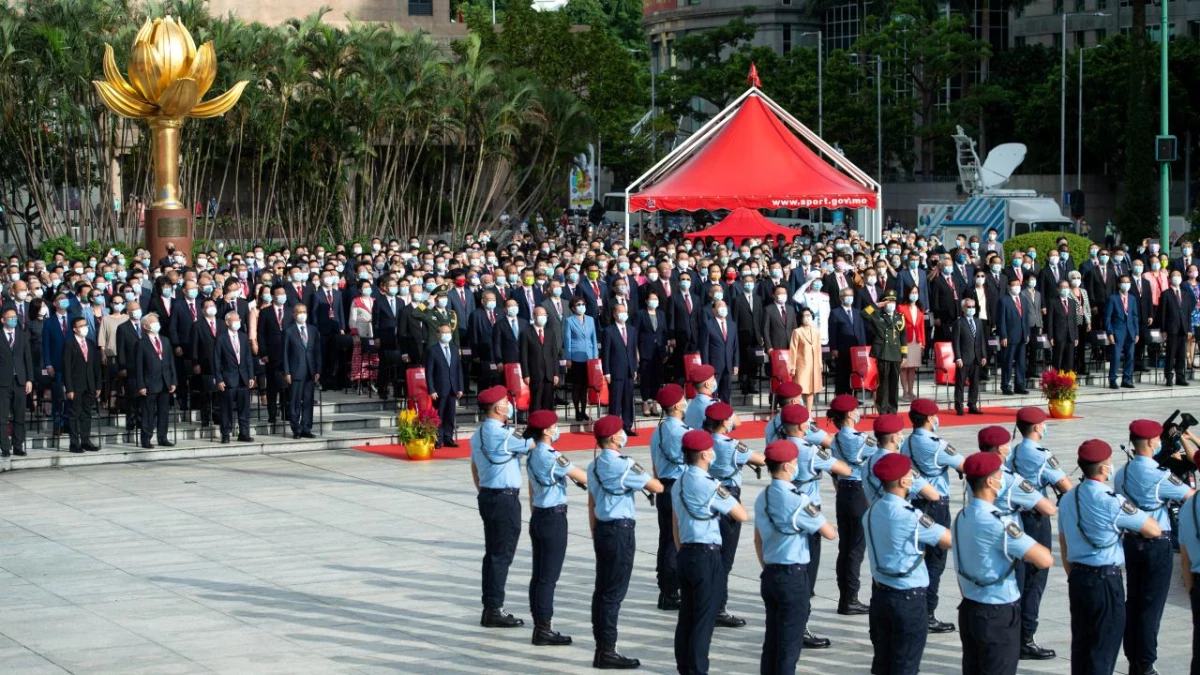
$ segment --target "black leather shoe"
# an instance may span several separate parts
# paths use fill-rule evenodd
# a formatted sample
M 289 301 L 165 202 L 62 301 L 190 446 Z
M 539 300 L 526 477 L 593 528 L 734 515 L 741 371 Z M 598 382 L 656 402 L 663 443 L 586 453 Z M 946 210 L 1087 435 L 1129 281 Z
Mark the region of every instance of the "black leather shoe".
M 964 415 L 964 411 L 962 407 L 961 406 L 957 406 L 956 405 L 955 410 L 957 416 L 962 416 Z
M 614 647 L 601 647 L 596 650 L 593 661 L 593 668 L 600 669 L 635 669 L 641 666 L 638 659 L 625 657 L 619 654 Z
M 158 443 L 159 448 L 160 447 L 174 447 L 176 443 L 169 441 L 163 441 Z
M 678 611 L 681 607 L 681 600 L 678 593 L 666 594 L 668 593 L 660 593 L 658 599 L 657 608 L 666 611 Z
M 637 437 L 639 434 L 638 430 L 632 429 L 628 431 L 627 430 L 626 435 L 630 437 Z
M 524 626 L 524 621 L 506 612 L 501 608 L 489 608 L 484 610 L 481 620 L 481 626 L 495 628 L 512 628 Z
M 82 454 L 84 451 L 82 447 L 72 446 L 68 451 L 74 454 Z M 8 453 L 4 453 L 3 456 L 6 457 L 8 456 Z
M 220 440 L 221 444 L 227 444 L 231 442 L 231 438 L 227 436 L 222 436 Z
M 980 408 L 976 407 L 969 409 L 969 413 L 973 415 L 981 415 L 985 414 Z
M 253 437 L 246 435 L 239 435 L 237 439 L 238 442 L 247 443 L 253 442 Z
M 861 602 L 857 599 L 853 599 L 845 604 L 839 605 L 837 612 L 840 615 L 845 615 L 849 616 L 858 615 L 865 615 L 869 613 L 869 607 Z
M 154 447 L 152 444 L 148 443 L 141 443 L 140 446 L 144 449 L 153 449 Z
M 1019 659 L 1024 660 L 1048 660 L 1056 657 L 1056 652 L 1051 649 L 1047 649 L 1042 647 L 1036 643 L 1033 637 L 1026 637 L 1022 642 Z
M 99 452 L 99 447 L 91 443 L 85 443 L 80 445 L 85 451 L 90 452 Z M 24 454 L 24 451 L 19 451 L 19 454 Z
M 535 626 L 532 637 L 532 644 L 538 646 L 563 646 L 572 644 L 572 638 L 553 630 L 551 626 L 551 622 L 535 622 Z
M 1131 383 L 1124 383 L 1120 385 L 1120 387 L 1126 389 L 1134 389 L 1135 387 L 1136 386 Z
M 294 439 L 299 440 L 301 437 L 302 436 L 298 433 L 294 433 L 293 436 Z
M 803 643 L 803 647 L 807 649 L 823 649 L 831 646 L 831 642 L 830 639 L 818 637 L 809 630 L 806 629 L 804 634 Z
M 719 626 L 729 628 L 739 628 L 746 625 L 746 621 L 723 610 L 718 615 L 716 618 L 716 625 Z
M 1014 395 L 1014 392 L 1010 389 L 1002 389 L 1002 394 L 1006 396 L 1010 396 Z
M 1183 378 L 1177 378 L 1176 381 L 1176 385 L 1179 386 L 1184 387 L 1189 386 L 1188 382 Z
M 930 614 L 928 621 L 928 629 L 929 633 L 937 634 L 953 632 L 957 629 L 953 623 L 945 622 L 939 620 L 934 616 Z
M 1117 384 L 1113 383 L 1110 383 L 1109 388 L 1111 390 L 1116 390 L 1119 388 Z
M 1017 395 L 1028 395 L 1029 393 L 1028 389 L 1024 388 L 1019 388 L 1014 390 Z
M 304 431 L 306 432 L 301 432 L 300 437 L 306 439 L 314 439 L 315 435 L 310 431 Z
M 25 450 L 18 448 L 17 448 L 12 451 L 13 456 L 27 456 L 27 452 Z
M 451 448 L 457 448 L 461 446 L 454 440 L 449 440 L 451 441 L 446 441 L 444 445 Z

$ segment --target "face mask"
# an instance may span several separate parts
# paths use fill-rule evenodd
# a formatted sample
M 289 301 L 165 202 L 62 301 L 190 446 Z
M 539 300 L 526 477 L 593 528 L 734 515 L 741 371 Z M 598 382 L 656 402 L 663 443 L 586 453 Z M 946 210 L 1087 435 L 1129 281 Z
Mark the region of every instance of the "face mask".
M 655 309 L 659 306 L 659 302 L 656 300 L 651 300 L 647 302 L 649 309 Z
M 307 275 L 302 272 L 295 272 L 292 276 L 294 282 L 299 283 L 303 282 Z
M 1070 286 L 1073 288 L 1078 288 L 1081 284 L 1081 279 L 1070 279 Z
M 1133 274 L 1137 275 L 1141 275 L 1145 269 L 1141 266 L 1136 266 L 1134 267 L 1133 268 Z
M 157 334 L 161 328 L 160 323 L 154 321 L 147 329 L 152 333 Z
M 744 282 L 743 285 L 747 292 L 752 292 L 755 287 L 755 282 Z
M 230 328 L 234 331 L 239 331 L 241 326 L 241 322 L 239 321 L 235 321 L 230 324 Z
M 92 300 L 95 305 L 103 306 L 105 303 L 105 298 L 101 295 L 95 295 Z
M 967 261 L 967 256 L 964 254 L 958 254 L 955 259 L 958 264 L 963 264 Z
M 691 285 L 690 280 L 681 280 L 680 283 L 680 288 L 685 291 L 689 290 Z
M 782 278 L 782 270 L 778 269 L 772 269 L 771 272 L 771 277 L 774 279 L 778 279 Z
M 725 318 L 728 313 L 728 308 L 722 307 L 717 309 L 717 315 L 721 318 Z
M 1126 292 L 1130 291 L 1131 285 L 1131 284 L 1127 282 L 1124 282 L 1119 285 L 1121 291 Z
M 515 418 L 515 408 L 510 404 L 507 405 L 507 417 L 510 422 Z
M 399 287 L 395 286 L 388 286 L 388 293 L 392 296 L 396 296 L 400 291 Z
M 919 293 L 913 293 L 909 295 L 909 299 L 911 303 L 917 303 L 919 300 Z
M 437 306 L 442 309 L 446 308 L 448 304 L 448 298 L 437 298 Z
M 1120 263 L 1124 261 L 1124 255 L 1122 254 L 1118 254 L 1114 256 L 1113 257 L 1114 262 L 1119 263 Z
M 885 303 L 885 309 L 886 313 L 890 313 L 894 312 L 896 307 L 896 303 L 892 302 L 887 302 L 889 303 Z
M 16 328 L 18 324 L 18 318 L 14 316 L 6 319 L 6 325 L 10 328 Z
M 581 316 L 585 314 L 586 310 L 586 305 L 577 305 L 574 309 L 576 314 Z
M 193 288 L 186 291 L 187 297 L 191 299 L 195 299 L 199 293 L 198 289 Z
M 1171 285 L 1174 286 L 1180 286 L 1182 281 L 1182 278 L 1177 276 L 1173 276 L 1171 279 Z
M 276 295 L 273 300 L 275 304 L 281 306 L 286 303 L 286 295 Z
M 1098 257 L 1101 264 L 1107 264 L 1109 261 L 1109 256 L 1107 255 L 1102 255 Z
M 1001 270 L 1001 265 L 997 264 L 993 264 L 991 268 L 993 273 L 999 273 Z
M 516 317 L 519 312 L 519 307 L 508 307 L 506 310 L 507 315 L 511 317 Z
M 1182 250 L 1183 255 L 1186 257 L 1186 256 L 1190 256 L 1192 253 L 1192 248 L 1188 247 L 1184 247 Z
M 1012 266 L 1015 268 L 1019 267 L 1023 264 L 1021 259 L 1016 259 L 1012 261 Z
M 599 278 L 599 271 L 587 271 L 587 279 L 594 281 Z
M 579 277 L 578 273 L 574 272 L 568 273 L 568 279 L 569 283 L 574 284 L 578 283 Z
M 973 308 L 968 308 L 964 311 L 966 311 L 966 316 L 969 317 L 974 317 L 976 313 L 976 309 L 972 307 Z
M 413 301 L 416 303 L 422 303 L 425 299 L 425 294 L 420 292 L 413 293 Z
M 1159 271 L 1161 268 L 1161 264 L 1158 262 L 1153 262 L 1152 261 L 1151 266 L 1152 271 Z
M 951 266 L 947 266 L 942 268 L 942 274 L 945 276 L 949 276 L 953 273 L 953 269 Z
M 851 306 L 855 299 L 851 296 L 843 296 L 842 299 L 842 304 L 847 307 Z
M 1020 291 L 1020 286 L 1010 286 L 1009 291 L 1010 295 L 1015 296 L 1019 295 Z
M 166 287 L 168 288 L 163 288 L 161 294 L 163 298 L 171 298 L 173 294 L 172 288 Z
M 776 304 L 781 306 L 785 304 L 787 300 L 787 296 L 781 294 L 775 296 L 775 300 Z
M 1028 255 L 1031 259 L 1036 260 L 1037 255 L 1037 251 L 1030 251 L 1026 253 L 1028 254 Z
M 214 317 L 217 313 L 216 307 L 210 306 L 205 309 L 205 314 L 210 317 Z
M 1070 295 L 1070 289 L 1068 288 L 1061 288 L 1059 289 L 1060 295 L 1061 297 L 1066 298 Z
M 439 335 L 439 339 L 442 344 L 449 344 L 452 339 L 452 334 L 448 333 L 443 333 Z
M 304 325 L 307 324 L 307 313 L 296 314 L 295 317 L 296 323 Z
M 1033 289 L 1036 287 L 1036 280 L 1032 279 L 1031 279 L 1028 284 L 1027 283 L 1028 288 Z

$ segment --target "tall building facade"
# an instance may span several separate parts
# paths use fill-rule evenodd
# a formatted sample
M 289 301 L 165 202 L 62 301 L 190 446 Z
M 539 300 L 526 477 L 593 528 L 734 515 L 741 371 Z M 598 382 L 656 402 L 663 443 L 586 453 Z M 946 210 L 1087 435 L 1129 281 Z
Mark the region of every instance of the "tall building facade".
M 240 0 L 209 0 L 210 11 L 217 16 L 232 14 L 246 21 L 277 25 L 293 18 L 306 16 L 325 6 L 331 8 L 325 19 L 330 24 L 344 26 L 352 21 L 393 23 L 406 30 L 423 30 L 439 41 L 447 42 L 464 37 L 467 33 L 466 25 L 457 22 L 449 0 L 259 0 L 255 2 Z

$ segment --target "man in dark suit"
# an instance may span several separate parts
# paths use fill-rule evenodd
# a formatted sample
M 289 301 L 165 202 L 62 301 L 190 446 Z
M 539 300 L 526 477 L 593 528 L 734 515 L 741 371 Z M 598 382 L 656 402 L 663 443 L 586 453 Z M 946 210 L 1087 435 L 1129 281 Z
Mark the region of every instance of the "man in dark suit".
M 763 310 L 761 332 L 764 348 L 769 351 L 776 349 L 789 349 L 791 336 L 795 329 L 797 320 L 796 313 L 789 305 L 789 297 L 786 286 L 778 284 L 772 297 L 773 303 Z
M 1189 288 L 1182 286 L 1182 272 L 1173 270 L 1170 275 L 1170 287 L 1161 293 L 1159 304 L 1159 325 L 1164 341 L 1165 354 L 1164 365 L 1165 384 L 1173 387 L 1172 376 L 1175 385 L 1188 386 L 1186 374 L 1186 349 L 1188 338 L 1191 333 L 1190 322 L 1191 312 L 1197 301 Z
M 140 303 L 135 300 L 127 303 L 127 311 L 131 319 L 119 325 L 116 332 L 118 379 L 123 383 L 124 398 L 125 426 L 127 434 L 131 434 L 140 424 L 141 402 L 132 375 L 140 341 L 143 335 L 141 323 L 142 312 Z
M 463 396 L 464 386 L 464 376 L 459 348 L 453 343 L 452 328 L 449 324 L 444 324 L 439 327 L 439 343 L 428 350 L 426 366 L 426 380 L 431 398 L 437 410 L 440 420 L 437 438 L 437 447 L 458 447 L 455 432 L 455 417 L 457 402 Z
M 587 315 L 592 317 L 599 326 L 607 325 L 610 319 L 607 315 L 609 290 L 606 283 L 600 280 L 600 272 L 598 263 L 594 260 L 589 259 L 585 265 L 586 272 L 585 277 L 581 282 L 580 288 L 587 303 Z
M 966 248 L 961 247 L 954 251 L 950 261 L 952 264 L 952 277 L 961 297 L 964 292 L 973 282 L 975 266 L 968 262 L 968 252 Z
M 311 308 L 316 289 L 308 282 L 309 274 L 298 266 L 293 266 L 288 269 L 289 281 L 285 287 L 288 300 L 289 309 L 298 304 L 303 304 Z
M 1062 279 L 1053 292 L 1047 292 L 1044 296 L 1043 303 L 1046 310 L 1045 330 L 1051 344 L 1051 367 L 1061 371 L 1069 371 L 1074 369 L 1075 353 L 1079 340 L 1079 329 L 1077 319 L 1077 301 L 1071 296 L 1069 279 L 1063 274 Z
M 627 306 L 627 310 L 631 317 L 636 317 L 639 309 L 639 295 L 637 291 L 637 285 L 634 279 L 626 274 L 620 273 L 609 278 L 609 286 L 611 293 L 609 300 L 610 305 L 609 309 L 610 313 L 617 311 L 615 306 L 620 305 Z
M 1147 370 L 1145 366 L 1145 353 L 1148 345 L 1151 345 L 1150 334 L 1151 327 L 1156 327 L 1157 310 L 1153 294 L 1152 283 L 1148 275 L 1142 275 L 1145 265 L 1142 261 L 1138 260 L 1132 263 L 1130 296 L 1135 299 L 1138 307 L 1138 327 L 1139 339 L 1134 350 L 1134 366 L 1136 372 L 1143 372 Z M 1152 346 L 1149 348 L 1156 351 L 1158 347 Z M 1153 356 L 1158 357 L 1156 352 Z
M 568 305 L 570 298 L 566 294 L 560 281 L 553 279 L 549 282 L 548 291 L 541 307 L 545 308 L 547 313 L 547 327 L 553 331 L 560 341 L 563 339 L 564 333 L 562 324 L 570 311 Z
M 28 396 L 32 390 L 33 365 L 28 335 L 19 325 L 19 319 L 15 307 L 9 306 L 2 310 L 3 328 L 0 337 L 0 456 L 9 457 L 11 453 L 21 457 L 27 454 L 24 448 L 25 432 L 25 414 Z M 98 349 L 94 355 L 98 367 L 99 359 Z M 11 423 L 11 434 L 7 429 Z
M 272 291 L 272 303 L 269 308 L 260 309 L 257 329 L 259 348 L 258 356 L 264 361 L 265 371 L 268 420 L 274 434 L 274 427 L 279 419 L 287 419 L 287 405 L 281 393 L 286 390 L 282 363 L 283 359 L 283 333 L 292 316 L 291 312 L 286 309 L 286 289 L 282 286 L 276 286 Z M 382 300 L 375 303 L 376 310 Z
M 670 323 L 672 330 L 671 338 L 675 341 L 676 348 L 675 353 L 679 355 L 695 352 L 699 345 L 699 320 L 700 299 L 691 291 L 692 275 L 688 272 L 683 272 L 680 276 L 680 291 L 672 296 L 671 312 L 672 316 Z
M 321 353 L 319 336 L 308 321 L 308 310 L 303 304 L 293 306 L 293 320 L 284 330 L 283 354 L 284 378 L 290 389 L 289 418 L 294 438 L 315 438 L 311 431 L 313 413 L 315 384 L 321 379 Z
M 1173 260 L 1170 267 L 1171 271 L 1177 271 L 1181 273 L 1186 277 L 1187 272 L 1189 267 L 1194 264 L 1200 263 L 1200 258 L 1193 257 L 1193 246 L 1191 242 L 1183 242 L 1181 249 L 1181 256 Z
M 454 286 L 448 293 L 449 306 L 457 315 L 458 334 L 456 344 L 465 346 L 471 343 L 467 342 L 468 334 L 469 319 L 477 306 L 476 299 L 473 291 L 466 287 L 467 278 L 465 272 L 454 278 Z
M 73 337 L 66 344 L 63 357 L 66 394 L 70 411 L 70 452 L 98 451 L 98 447 L 91 442 L 91 422 L 96 413 L 98 397 L 101 389 L 101 354 L 97 344 L 88 338 L 89 329 L 86 320 L 81 317 L 77 317 L 72 320 Z M 6 339 L 8 329 L 6 325 Z
M 327 389 L 338 389 L 340 385 L 342 359 L 339 358 L 338 336 L 345 334 L 342 291 L 336 287 L 338 280 L 337 272 L 326 269 L 322 278 L 322 288 L 315 294 L 311 312 L 317 326 L 322 348 L 322 386 Z
M 381 283 L 381 297 L 374 304 L 372 312 L 372 321 L 373 331 L 380 344 L 380 363 L 377 380 L 377 388 L 380 399 L 387 399 L 390 391 L 400 392 L 402 377 L 400 371 L 399 337 L 398 332 L 400 312 L 404 306 L 402 300 L 398 297 L 399 285 L 394 278 L 386 276 Z
M 531 282 L 535 279 L 532 269 L 525 269 L 525 283 L 514 291 L 510 296 L 516 300 L 519 310 L 519 317 L 527 322 L 532 321 L 533 308 L 539 306 L 544 299 L 541 289 Z
M 600 356 L 609 391 L 609 414 L 622 417 L 625 432 L 629 437 L 638 435 L 633 426 L 633 389 L 638 377 L 638 333 L 636 327 L 628 323 L 629 315 L 623 310 L 614 317 L 614 322 L 603 330 L 600 343 Z
M 562 339 L 548 325 L 547 311 L 542 307 L 536 307 L 534 311 L 534 323 L 522 329 L 519 342 L 520 363 L 525 382 L 530 388 L 531 395 L 529 412 L 544 409 L 554 410 L 554 388 L 559 382 L 558 371 L 559 361 L 562 357 Z
M 1061 281 L 1067 280 L 1067 270 L 1057 249 L 1051 249 L 1046 265 L 1039 273 L 1039 277 L 1038 288 L 1042 289 L 1051 293 L 1058 288 Z
M 152 449 L 151 436 L 156 431 L 159 447 L 171 447 L 175 444 L 167 439 L 169 416 L 169 395 L 175 391 L 177 379 L 170 342 L 160 335 L 161 323 L 158 314 L 150 313 L 144 317 L 142 323 L 144 335 L 138 347 L 134 377 L 135 386 L 142 399 L 142 423 L 141 444 L 144 449 Z
M 70 300 L 63 291 L 59 290 L 55 296 L 51 315 L 43 321 L 42 342 L 42 362 L 39 367 L 47 370 L 49 375 L 54 378 L 51 385 L 53 428 L 56 435 L 65 432 L 69 423 L 65 403 L 64 378 L 62 358 L 66 342 L 71 336 L 69 307 Z
M 217 390 L 222 393 L 221 408 L 221 443 L 229 443 L 236 409 L 239 433 L 237 440 L 241 442 L 252 442 L 249 424 L 249 391 L 255 387 L 253 358 L 247 336 L 241 329 L 241 320 L 236 312 L 230 311 L 225 314 L 224 328 L 218 331 L 213 354 L 213 371 Z
M 856 289 L 855 296 L 855 307 L 861 310 L 867 307 L 875 306 L 883 299 L 885 292 L 883 286 L 879 283 L 877 274 L 874 270 L 870 270 L 870 275 L 865 281 L 864 285 L 860 288 Z M 874 284 L 870 280 L 875 279 Z
M 195 407 L 190 395 L 195 379 L 188 377 L 191 372 L 191 340 L 192 324 L 202 316 L 199 297 L 199 289 L 195 280 L 187 279 L 179 297 L 174 298 L 170 315 L 166 322 L 167 336 L 172 343 L 176 370 L 181 376 L 178 389 L 175 398 L 180 409 L 187 410 Z
M 505 313 L 503 317 L 498 317 L 493 329 L 492 342 L 492 354 L 499 364 L 520 363 L 520 336 L 529 325 L 524 319 L 519 318 L 519 304 L 517 300 L 511 298 L 505 302 Z
M 1025 386 L 1025 348 L 1030 332 L 1029 315 L 1030 311 L 1021 292 L 1021 281 L 1015 277 L 1009 278 L 1008 291 L 1000 301 L 997 311 L 997 334 L 1000 340 L 1001 349 L 1002 393 L 1007 395 L 1028 393 Z
M 1117 375 L 1120 368 L 1122 376 L 1121 388 L 1132 389 L 1133 363 L 1134 348 L 1140 337 L 1138 330 L 1138 308 L 1136 300 L 1130 295 L 1131 279 L 1127 274 L 1119 277 L 1118 292 L 1110 297 L 1104 313 L 1104 324 L 1112 350 L 1109 373 L 1109 389 L 1117 389 Z
M 955 268 L 949 263 L 944 263 L 935 278 L 930 282 L 931 304 L 930 308 L 934 317 L 936 340 L 941 341 L 948 340 L 954 323 L 959 317 L 959 311 L 964 289 L 959 288 L 953 274 Z
M 492 350 L 493 344 L 493 330 L 498 318 L 495 291 L 482 291 L 479 307 L 470 316 L 467 343 L 471 347 L 472 356 L 476 362 L 479 372 L 479 391 L 486 389 L 498 382 L 497 360 Z
M 215 386 L 214 354 L 218 334 L 225 323 L 218 318 L 217 302 L 212 298 L 205 298 L 201 304 L 201 318 L 192 323 L 187 356 L 187 363 L 191 364 L 189 371 L 178 373 L 185 379 L 192 379 L 192 398 L 193 408 L 199 412 L 201 426 L 205 428 L 220 422 L 221 398 L 214 398 Z
M 738 338 L 740 351 L 739 360 L 741 365 L 739 378 L 743 395 L 758 393 L 755 378 L 757 374 L 759 361 L 756 356 L 756 351 L 762 343 L 761 334 L 764 312 L 763 304 L 760 297 L 755 294 L 755 276 L 746 273 L 741 283 L 732 285 L 731 291 L 730 306 L 733 320 L 738 327 Z
M 1110 262 L 1108 251 L 1102 250 L 1083 279 L 1083 283 L 1088 292 L 1089 299 L 1092 305 L 1091 310 L 1093 318 L 1092 324 L 1095 328 L 1103 324 L 1104 317 L 1103 312 L 1107 309 L 1110 296 L 1116 292 L 1118 276 L 1114 271 Z
M 956 366 L 955 389 L 955 410 L 958 415 L 963 415 L 964 387 L 969 381 L 969 390 L 967 402 L 971 414 L 982 414 L 979 405 L 979 376 L 982 370 L 987 364 L 984 330 L 977 317 L 975 300 L 969 296 L 962 300 L 962 315 L 954 324 L 951 333 L 951 340 Z
M 829 319 L 829 346 L 834 362 L 836 394 L 851 394 L 851 348 L 858 346 L 863 346 L 867 344 L 866 324 L 858 310 L 853 307 L 854 294 L 853 289 L 847 288 L 840 294 L 840 306 L 831 308 Z
M 729 318 L 726 303 L 722 300 L 718 300 L 713 303 L 711 315 L 700 318 L 700 353 L 702 362 L 713 366 L 718 385 L 717 392 L 719 400 L 729 402 L 731 394 L 731 378 L 738 375 L 740 363 L 740 352 L 737 325 Z
M 918 288 L 921 304 L 926 307 L 930 306 L 930 293 L 927 274 L 920 266 L 920 259 L 918 254 L 911 254 L 908 259 L 908 266 L 902 271 L 898 272 L 896 279 L 897 289 L 897 294 L 899 298 L 907 299 L 912 288 Z

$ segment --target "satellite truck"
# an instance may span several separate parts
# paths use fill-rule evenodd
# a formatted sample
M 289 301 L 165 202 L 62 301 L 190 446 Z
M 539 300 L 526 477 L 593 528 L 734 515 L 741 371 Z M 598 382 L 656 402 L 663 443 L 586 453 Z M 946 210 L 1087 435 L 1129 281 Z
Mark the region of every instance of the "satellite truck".
M 918 231 L 925 236 L 936 234 L 944 241 L 952 241 L 959 234 L 978 235 L 982 241 L 990 230 L 997 231 L 999 240 L 1031 232 L 1048 231 L 1076 232 L 1076 221 L 1063 215 L 1057 202 L 1029 189 L 1002 189 L 1026 155 L 1027 147 L 1020 143 L 1006 143 L 992 149 L 982 164 L 975 150 L 975 142 L 959 126 L 953 137 L 956 144 L 958 169 L 963 192 L 968 198 L 964 204 L 923 203 L 918 206 Z

